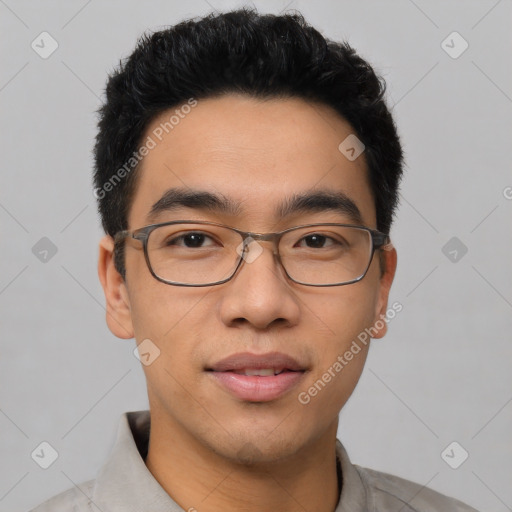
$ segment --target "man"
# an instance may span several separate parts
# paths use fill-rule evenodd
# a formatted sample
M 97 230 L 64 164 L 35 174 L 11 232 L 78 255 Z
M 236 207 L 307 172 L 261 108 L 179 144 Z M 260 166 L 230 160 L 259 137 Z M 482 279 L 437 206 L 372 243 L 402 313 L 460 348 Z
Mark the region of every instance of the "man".
M 389 236 L 397 199 L 404 158 L 395 126 L 384 100 L 384 83 L 350 46 L 326 40 L 298 15 L 262 16 L 247 9 L 185 22 L 141 39 L 135 51 L 109 79 L 95 150 L 95 191 L 106 236 L 100 241 L 99 276 L 106 296 L 108 328 L 119 338 L 135 338 L 147 382 L 150 410 L 123 414 L 116 444 L 98 477 L 49 500 L 35 511 L 263 511 L 469 511 L 475 509 L 412 482 L 353 465 L 337 436 L 338 414 L 355 388 L 368 354 L 369 339 L 386 335 L 386 315 L 395 308 L 387 304 L 398 258 Z

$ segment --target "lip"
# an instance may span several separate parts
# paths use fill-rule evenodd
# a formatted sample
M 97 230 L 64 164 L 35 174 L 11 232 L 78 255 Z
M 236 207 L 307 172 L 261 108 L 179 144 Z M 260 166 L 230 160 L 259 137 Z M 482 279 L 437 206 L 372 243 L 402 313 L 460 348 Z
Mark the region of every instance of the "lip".
M 239 371 L 248 368 L 260 369 L 269 368 L 284 368 L 293 371 L 302 371 L 307 369 L 292 357 L 286 354 L 278 352 L 272 352 L 264 354 L 257 354 L 245 352 L 231 355 L 226 358 L 219 361 L 206 369 L 217 372 L 234 371 Z
M 307 368 L 292 357 L 286 354 L 278 352 L 263 354 L 254 354 L 245 352 L 232 355 L 205 369 L 222 387 L 241 400 L 255 402 L 266 402 L 278 399 L 297 385 L 303 377 Z M 247 369 L 265 369 L 274 368 L 283 369 L 282 373 L 272 376 L 251 376 L 235 373 Z

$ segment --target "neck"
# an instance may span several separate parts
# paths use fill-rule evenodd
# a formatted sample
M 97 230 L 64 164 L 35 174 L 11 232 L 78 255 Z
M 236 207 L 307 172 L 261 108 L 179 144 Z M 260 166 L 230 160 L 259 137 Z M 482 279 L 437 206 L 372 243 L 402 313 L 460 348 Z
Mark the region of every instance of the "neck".
M 335 450 L 337 422 L 322 436 L 284 460 L 252 464 L 244 464 L 222 456 L 200 443 L 185 432 L 174 422 L 155 417 L 152 412 L 148 454 L 145 462 L 148 469 L 167 493 L 186 511 L 233 512 L 242 510 L 249 512 L 278 509 L 282 512 L 295 512 L 299 510 L 314 510 L 318 512 L 334 512 L 339 498 L 339 493 Z

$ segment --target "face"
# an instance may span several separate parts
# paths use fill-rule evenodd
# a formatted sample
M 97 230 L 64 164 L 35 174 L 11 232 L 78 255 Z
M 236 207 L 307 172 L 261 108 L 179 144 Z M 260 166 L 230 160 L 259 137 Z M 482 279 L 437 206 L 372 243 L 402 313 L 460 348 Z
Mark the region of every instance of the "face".
M 291 455 L 325 437 L 336 435 L 338 413 L 352 393 L 363 368 L 369 345 L 360 343 L 348 361 L 344 356 L 365 329 L 373 326 L 386 311 L 388 296 L 396 265 L 396 250 L 383 251 L 384 274 L 376 253 L 363 280 L 346 286 L 316 287 L 300 285 L 289 280 L 273 255 L 271 242 L 260 242 L 261 254 L 252 262 L 245 262 L 231 280 L 218 286 L 184 287 L 163 284 L 150 275 L 139 240 L 126 240 L 126 282 L 119 276 L 112 263 L 112 240 L 106 236 L 100 246 L 99 275 L 107 295 L 107 321 L 112 332 L 121 338 L 135 337 L 138 344 L 147 339 L 161 352 L 152 363 L 144 367 L 153 422 L 228 459 L 242 460 L 251 446 L 252 457 L 266 462 Z M 207 220 L 258 233 L 275 232 L 302 224 L 332 222 L 355 224 L 353 216 L 334 209 L 299 210 L 282 217 L 276 214 L 279 206 L 291 196 L 325 191 L 343 194 L 357 206 L 363 225 L 376 229 L 376 214 L 363 154 L 351 162 L 337 148 L 352 131 L 351 126 L 329 107 L 296 99 L 260 101 L 246 96 L 228 95 L 200 101 L 168 134 L 164 133 L 142 162 L 128 219 L 130 230 L 158 222 L 178 220 Z M 214 193 L 238 205 L 238 212 L 183 206 L 148 216 L 154 204 L 171 188 Z M 231 365 L 262 367 L 250 357 L 270 355 L 289 375 L 251 377 L 233 376 L 233 368 L 219 363 L 232 355 Z M 154 119 L 145 137 L 170 118 L 170 111 Z M 385 322 L 381 322 L 373 337 L 385 335 Z M 272 364 L 263 359 L 265 369 Z

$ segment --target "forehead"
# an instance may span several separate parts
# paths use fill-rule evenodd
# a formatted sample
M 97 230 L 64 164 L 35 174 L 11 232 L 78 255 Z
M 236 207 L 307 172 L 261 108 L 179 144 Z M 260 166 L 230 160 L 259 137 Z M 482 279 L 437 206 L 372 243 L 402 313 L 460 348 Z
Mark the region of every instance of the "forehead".
M 144 133 L 143 142 L 152 139 L 151 147 L 139 166 L 134 196 L 129 215 L 129 227 L 135 228 L 146 224 L 153 206 L 171 189 L 206 191 L 225 198 L 237 205 L 236 212 L 225 212 L 224 220 L 238 220 L 238 226 L 252 228 L 274 226 L 280 219 L 276 218 L 283 206 L 291 197 L 319 190 L 343 194 L 356 204 L 366 225 L 375 227 L 375 215 L 373 199 L 368 180 L 364 153 L 354 160 L 350 160 L 337 148 L 347 137 L 355 133 L 350 124 L 328 106 L 295 98 L 262 100 L 243 95 L 226 95 L 222 97 L 198 100 L 196 106 L 181 109 L 177 107 L 163 112 L 152 121 Z M 190 218 L 198 218 L 202 215 L 191 217 L 193 210 L 186 208 Z

